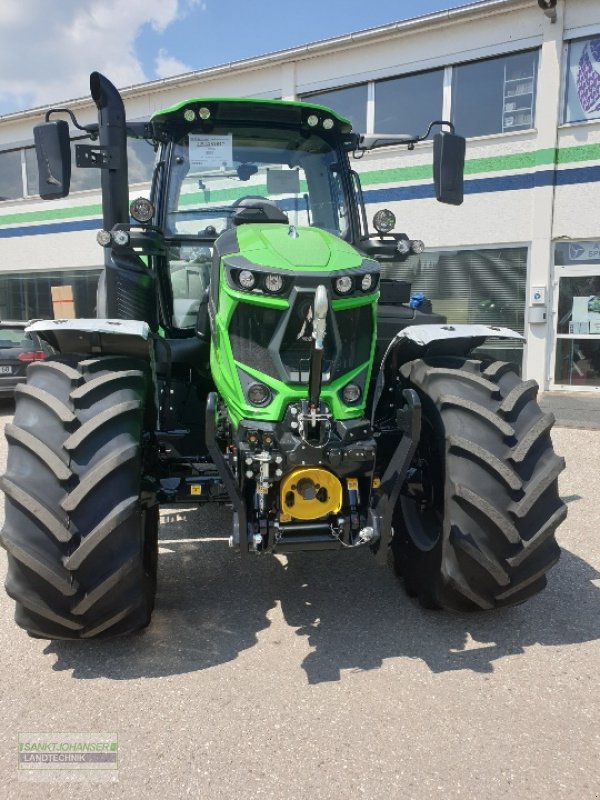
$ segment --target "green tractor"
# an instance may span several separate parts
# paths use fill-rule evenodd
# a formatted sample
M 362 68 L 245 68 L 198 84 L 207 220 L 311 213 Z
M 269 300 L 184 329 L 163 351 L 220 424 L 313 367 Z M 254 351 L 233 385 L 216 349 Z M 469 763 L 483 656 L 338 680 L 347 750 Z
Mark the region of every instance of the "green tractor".
M 159 503 L 218 503 L 233 506 L 231 544 L 245 563 L 255 554 L 365 547 L 383 563 L 392 561 L 407 590 L 426 607 L 470 611 L 520 603 L 546 585 L 546 573 L 560 556 L 554 532 L 567 513 L 556 488 L 564 462 L 554 454 L 549 433 L 554 419 L 537 407 L 535 381 L 521 381 L 514 366 L 472 354 L 489 338 L 523 338 L 511 330 L 479 325 L 449 325 L 444 318 L 410 306 L 410 285 L 381 278 L 381 263 L 401 260 L 422 244 L 394 231 L 394 214 L 382 208 L 374 217 L 375 234 L 369 232 L 359 178 L 349 160 L 375 147 L 414 145 L 420 136 L 367 136 L 353 133 L 347 119 L 312 103 L 222 98 L 191 99 L 155 114 L 148 123 L 127 123 L 120 93 L 102 74 L 91 74 L 91 93 L 99 112 L 98 125 L 77 126 L 92 143 L 76 145 L 77 165 L 101 170 L 104 226 L 97 236 L 106 263 L 98 288 L 97 318 L 35 322 L 30 329 L 52 346 L 53 355 L 28 367 L 27 382 L 17 389 L 15 420 L 5 428 L 10 450 L 2 483 L 7 508 L 1 537 L 8 554 L 7 592 L 16 602 L 16 622 L 34 637 L 72 639 L 121 635 L 149 624 L 156 588 Z M 71 166 L 69 125 L 54 110 L 34 131 L 43 199 L 68 195 Z M 433 142 L 436 199 L 453 205 L 462 203 L 465 143 L 445 121 Z M 146 140 L 157 152 L 150 199 L 128 200 L 127 136 Z

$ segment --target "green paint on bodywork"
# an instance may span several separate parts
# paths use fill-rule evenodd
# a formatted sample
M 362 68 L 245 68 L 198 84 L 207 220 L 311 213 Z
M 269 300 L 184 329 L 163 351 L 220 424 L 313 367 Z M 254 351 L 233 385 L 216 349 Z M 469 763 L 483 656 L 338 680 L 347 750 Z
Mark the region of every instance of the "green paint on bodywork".
M 279 224 L 255 224 L 241 225 L 237 231 L 237 236 L 240 253 L 255 264 L 285 270 L 316 272 L 325 270 L 334 271 L 354 268 L 362 264 L 364 257 L 353 247 L 338 237 L 321 229 L 309 227 L 297 227 L 297 238 L 290 236 L 288 226 Z
M 210 361 L 211 371 L 217 390 L 227 406 L 231 422 L 236 427 L 242 419 L 274 422 L 282 420 L 289 404 L 307 398 L 308 390 L 307 385 L 283 382 L 234 359 L 228 331 L 234 313 L 239 303 L 248 303 L 282 311 L 289 307 L 288 299 L 236 291 L 229 287 L 221 264 L 218 306 L 215 321 L 215 331 L 211 340 Z M 269 259 L 274 270 L 311 273 L 320 270 L 334 271 L 359 267 L 365 258 L 348 244 L 324 231 L 310 228 L 300 229 L 301 235 L 297 240 L 288 236 L 288 226 L 271 224 L 248 224 L 238 227 L 237 236 L 241 254 L 255 263 L 263 263 Z M 377 305 L 379 292 L 358 297 L 335 299 L 331 302 L 332 312 L 371 304 L 372 309 L 373 331 L 369 361 L 355 366 L 350 371 L 323 385 L 321 395 L 336 420 L 359 418 L 365 415 L 366 395 L 358 405 L 349 406 L 343 403 L 339 393 L 345 385 L 366 371 L 365 386 L 369 385 L 376 345 Z M 256 407 L 247 402 L 239 377 L 238 369 L 268 386 L 274 395 L 272 400 L 266 407 Z M 291 247 L 275 233 L 278 229 L 287 240 L 295 244 L 301 243 L 303 235 L 310 234 L 307 252 L 301 248 Z

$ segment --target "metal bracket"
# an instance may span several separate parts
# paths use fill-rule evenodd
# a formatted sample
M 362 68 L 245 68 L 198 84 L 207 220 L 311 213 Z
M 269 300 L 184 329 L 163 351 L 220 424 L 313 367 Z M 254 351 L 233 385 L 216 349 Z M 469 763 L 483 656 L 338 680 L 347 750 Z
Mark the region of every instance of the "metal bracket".
M 121 167 L 119 148 L 115 147 L 92 145 L 85 145 L 81 144 L 75 146 L 76 158 L 76 167 L 81 168 L 118 169 Z
M 248 530 L 246 504 L 244 498 L 230 467 L 216 441 L 216 426 L 217 392 L 212 392 L 208 394 L 206 409 L 206 421 L 205 434 L 206 446 L 232 502 L 239 526 L 239 534 L 240 554 L 243 567 L 248 561 Z
M 393 512 L 396 504 L 409 467 L 411 463 L 420 438 L 421 428 L 421 403 L 417 392 L 412 389 L 405 389 L 402 394 L 406 402 L 404 410 L 405 431 L 384 473 L 375 503 L 369 512 L 370 522 L 375 532 L 379 534 L 379 540 L 376 557 L 380 564 L 385 564 L 387 560 L 387 551 L 391 536 Z

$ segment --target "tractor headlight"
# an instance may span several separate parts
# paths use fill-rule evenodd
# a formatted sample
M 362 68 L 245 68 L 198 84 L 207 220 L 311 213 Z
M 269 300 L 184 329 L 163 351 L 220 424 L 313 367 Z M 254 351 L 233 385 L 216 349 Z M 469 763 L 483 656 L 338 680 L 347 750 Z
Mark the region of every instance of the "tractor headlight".
M 129 245 L 130 237 L 127 231 L 118 229 L 112 233 L 112 239 L 115 245 L 122 247 Z
M 265 279 L 264 285 L 267 290 L 272 293 L 277 293 L 281 291 L 283 287 L 283 279 L 280 275 L 276 274 L 268 274 Z
M 367 273 L 362 277 L 361 284 L 361 289 L 366 292 L 370 290 L 374 284 L 373 274 Z
M 152 203 L 147 198 L 139 197 L 132 201 L 130 205 L 130 214 L 137 222 L 146 223 L 150 221 L 154 214 L 154 208 Z
M 340 294 L 348 294 L 352 290 L 353 286 L 352 278 L 349 276 L 342 276 L 334 280 L 334 285 L 336 292 Z
M 256 281 L 255 275 L 249 270 L 241 270 L 238 275 L 238 282 L 241 287 L 246 290 L 250 290 L 254 288 Z
M 397 252 L 402 255 L 409 254 L 411 247 L 410 242 L 406 239 L 400 239 L 397 243 L 396 248 Z
M 111 233 L 104 229 L 102 229 L 97 232 L 96 238 L 98 243 L 103 247 L 107 247 L 111 244 L 112 238 Z
M 357 384 L 349 383 L 343 388 L 342 393 L 342 398 L 345 404 L 350 405 L 357 403 L 360 399 L 362 393 L 360 388 Z
M 271 400 L 271 391 L 267 386 L 261 383 L 254 383 L 249 387 L 247 393 L 248 399 L 254 406 L 264 406 Z
M 377 232 L 381 234 L 389 233 L 396 226 L 396 218 L 393 212 L 388 209 L 379 209 L 374 215 L 373 220 L 373 224 Z
M 424 242 L 421 240 L 411 240 L 410 245 L 413 253 L 419 255 L 423 253 L 425 248 Z

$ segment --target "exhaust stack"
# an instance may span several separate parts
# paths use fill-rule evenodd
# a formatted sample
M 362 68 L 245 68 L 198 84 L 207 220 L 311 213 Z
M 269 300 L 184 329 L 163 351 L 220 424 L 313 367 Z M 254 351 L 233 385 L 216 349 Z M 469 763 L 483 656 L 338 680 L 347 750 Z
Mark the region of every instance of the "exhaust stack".
M 103 228 L 110 232 L 116 223 L 129 223 L 129 206 L 126 118 L 124 105 L 119 91 L 105 76 L 98 72 L 92 72 L 90 76 L 90 92 L 98 110 L 99 136 L 99 146 L 107 151 L 110 167 L 101 170 L 101 179 L 103 214 Z

